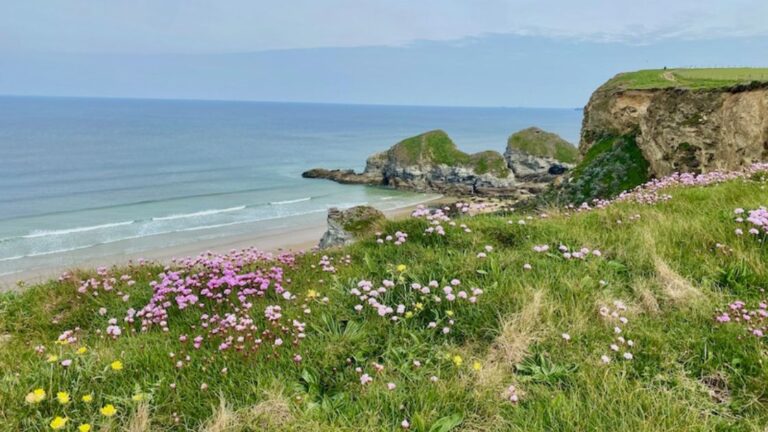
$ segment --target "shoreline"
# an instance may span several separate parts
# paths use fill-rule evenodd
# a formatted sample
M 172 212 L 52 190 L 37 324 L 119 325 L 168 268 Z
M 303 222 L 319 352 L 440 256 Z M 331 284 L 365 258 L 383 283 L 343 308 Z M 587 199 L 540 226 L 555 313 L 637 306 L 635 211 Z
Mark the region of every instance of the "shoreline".
M 296 252 L 307 251 L 317 246 L 321 237 L 327 229 L 326 213 L 321 220 L 292 230 L 275 229 L 257 232 L 250 236 L 233 235 L 207 239 L 201 239 L 180 245 L 156 248 L 140 252 L 119 252 L 103 258 L 85 259 L 74 265 L 60 265 L 37 269 L 25 270 L 5 275 L 0 275 L 0 292 L 19 290 L 57 278 L 64 272 L 76 269 L 91 269 L 123 265 L 142 259 L 166 264 L 174 258 L 193 256 L 209 251 L 217 253 L 221 253 L 253 247 L 268 252 L 292 251 Z M 387 218 L 393 220 L 405 218 L 419 205 L 439 203 L 451 198 L 441 196 L 407 206 L 383 211 Z

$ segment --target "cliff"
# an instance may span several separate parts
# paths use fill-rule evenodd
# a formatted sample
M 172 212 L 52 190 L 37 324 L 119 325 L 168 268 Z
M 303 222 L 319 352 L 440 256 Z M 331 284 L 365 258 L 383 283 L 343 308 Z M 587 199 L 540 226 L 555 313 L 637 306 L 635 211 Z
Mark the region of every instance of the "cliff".
M 705 172 L 714 170 L 737 169 L 758 161 L 768 160 L 768 75 L 762 69 L 723 69 L 695 70 L 643 71 L 617 75 L 595 91 L 585 109 L 579 149 L 584 156 L 601 140 L 625 136 L 632 138 L 649 166 L 649 175 L 659 177 L 675 172 Z
M 324 178 L 343 183 L 350 183 L 387 186 L 407 190 L 444 193 L 454 195 L 510 196 L 517 197 L 536 193 L 543 189 L 547 183 L 566 171 L 571 165 L 558 163 L 557 159 L 562 151 L 558 146 L 537 151 L 541 156 L 520 153 L 516 146 L 519 140 L 514 140 L 515 145 L 509 146 L 504 156 L 492 150 L 473 154 L 463 153 L 443 130 L 433 130 L 401 141 L 386 151 L 374 154 L 367 159 L 365 170 L 361 174 L 350 170 L 330 170 L 318 168 L 304 172 L 302 176 L 306 178 Z M 532 148 L 538 146 L 539 142 L 524 144 L 523 147 Z M 577 156 L 575 148 L 565 143 L 573 149 L 573 157 Z M 516 169 L 520 174 L 520 179 L 516 175 Z M 527 139 L 527 134 L 520 137 Z

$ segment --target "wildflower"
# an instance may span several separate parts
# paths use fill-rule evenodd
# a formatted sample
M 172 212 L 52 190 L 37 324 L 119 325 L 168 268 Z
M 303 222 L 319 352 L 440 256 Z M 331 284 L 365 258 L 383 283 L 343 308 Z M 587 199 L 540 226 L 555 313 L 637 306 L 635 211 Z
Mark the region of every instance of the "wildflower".
M 527 270 L 531 270 L 532 268 L 532 266 L 528 263 L 527 263 L 523 265 L 523 269 Z
M 81 347 L 77 349 L 76 352 L 78 355 L 82 355 L 86 353 L 89 350 L 85 347 Z
M 454 356 L 453 356 L 452 360 L 455 365 L 455 366 L 460 367 L 462 366 L 463 362 L 462 356 L 456 355 Z
M 46 361 L 50 363 L 54 363 L 57 362 L 59 357 L 56 355 L 49 355 Z
M 410 424 L 407 419 L 404 419 L 401 423 L 401 427 L 404 429 L 409 429 L 410 425 Z
M 46 396 L 46 392 L 42 388 L 38 388 L 31 392 L 26 395 L 25 401 L 30 404 L 36 404 L 42 402 Z
M 606 355 L 602 355 L 601 358 L 602 363 L 606 364 L 610 363 L 611 359 Z
M 307 293 L 307 298 L 310 299 L 314 299 L 318 297 L 318 294 L 316 290 L 312 289 L 309 289 Z
M 90 403 L 93 401 L 93 397 L 91 394 L 87 394 L 83 396 L 82 395 L 81 401 L 85 403 Z
M 403 264 L 398 264 L 400 265 L 397 265 L 396 269 L 398 272 L 402 272 L 406 271 L 407 267 L 407 266 Z
M 361 385 L 365 385 L 373 381 L 373 380 L 368 374 L 364 374 L 360 377 L 360 381 Z
M 392 391 L 393 390 L 396 388 L 396 384 L 392 382 L 391 382 L 387 384 L 387 386 L 388 390 Z
M 50 427 L 54 430 L 58 430 L 62 429 L 67 426 L 66 425 L 68 418 L 64 417 L 56 416 L 50 423 Z
M 570 341 L 571 340 L 571 336 L 567 333 L 562 333 L 561 338 L 566 341 Z
M 633 358 L 633 357 L 632 353 L 628 352 L 625 352 L 623 355 L 623 357 L 627 360 L 632 360 Z
M 115 360 L 110 364 L 110 368 L 114 371 L 119 371 L 123 369 L 123 363 L 119 360 Z
M 202 383 L 199 390 L 204 391 L 208 389 L 208 384 L 206 383 Z
M 78 426 L 78 432 L 90 432 L 91 430 L 91 425 L 87 423 L 86 423 Z
M 66 392 L 58 392 L 56 397 L 58 402 L 63 405 L 64 405 L 70 402 L 70 395 Z
M 71 366 L 72 362 L 72 360 L 70 359 L 66 359 L 60 362 L 61 365 L 66 368 L 67 367 Z
M 116 408 L 111 404 L 108 404 L 100 408 L 100 412 L 103 416 L 107 417 L 111 417 L 115 415 L 117 412 Z
M 141 393 L 137 393 L 132 396 L 132 400 L 135 402 L 139 402 L 144 400 L 144 395 Z
M 436 382 L 440 379 L 438 377 L 433 375 L 433 376 L 430 377 L 430 381 L 432 382 Z
M 478 371 L 480 371 L 482 367 L 481 362 L 477 360 L 475 360 L 472 365 L 473 370 Z

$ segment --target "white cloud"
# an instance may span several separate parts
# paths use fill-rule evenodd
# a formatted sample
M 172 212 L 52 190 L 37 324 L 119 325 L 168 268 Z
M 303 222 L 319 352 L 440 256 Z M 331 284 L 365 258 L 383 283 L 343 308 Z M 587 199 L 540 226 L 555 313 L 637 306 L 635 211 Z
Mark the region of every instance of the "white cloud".
M 639 43 L 668 38 L 684 39 L 768 35 L 768 3 L 764 0 L 631 0 L 335 0 L 288 0 L 272 1 L 250 0 L 4 0 L 0 6 L 0 50 L 23 52 L 31 51 L 129 53 L 182 53 L 239 52 L 275 49 L 385 45 L 400 45 L 419 40 L 453 40 L 489 34 L 514 34 Z

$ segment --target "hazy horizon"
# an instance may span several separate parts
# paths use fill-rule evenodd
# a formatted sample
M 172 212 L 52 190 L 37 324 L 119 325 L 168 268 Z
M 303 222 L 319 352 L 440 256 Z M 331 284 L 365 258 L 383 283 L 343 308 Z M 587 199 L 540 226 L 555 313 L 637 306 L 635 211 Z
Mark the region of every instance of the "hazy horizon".
M 215 100 L 417 106 L 569 108 L 584 107 L 592 91 L 616 73 L 640 69 L 675 67 L 765 66 L 768 55 L 768 4 L 755 0 L 738 0 L 725 5 L 715 0 L 668 2 L 654 0 L 641 4 L 595 0 L 576 3 L 558 1 L 490 0 L 480 5 L 454 0 L 413 3 L 397 0 L 391 2 L 332 0 L 322 5 L 303 0 L 291 6 L 259 1 L 230 0 L 213 3 L 200 0 L 156 2 L 119 0 L 99 5 L 85 0 L 56 3 L 10 0 L 0 6 L 0 94 L 15 95 L 191 100 Z

